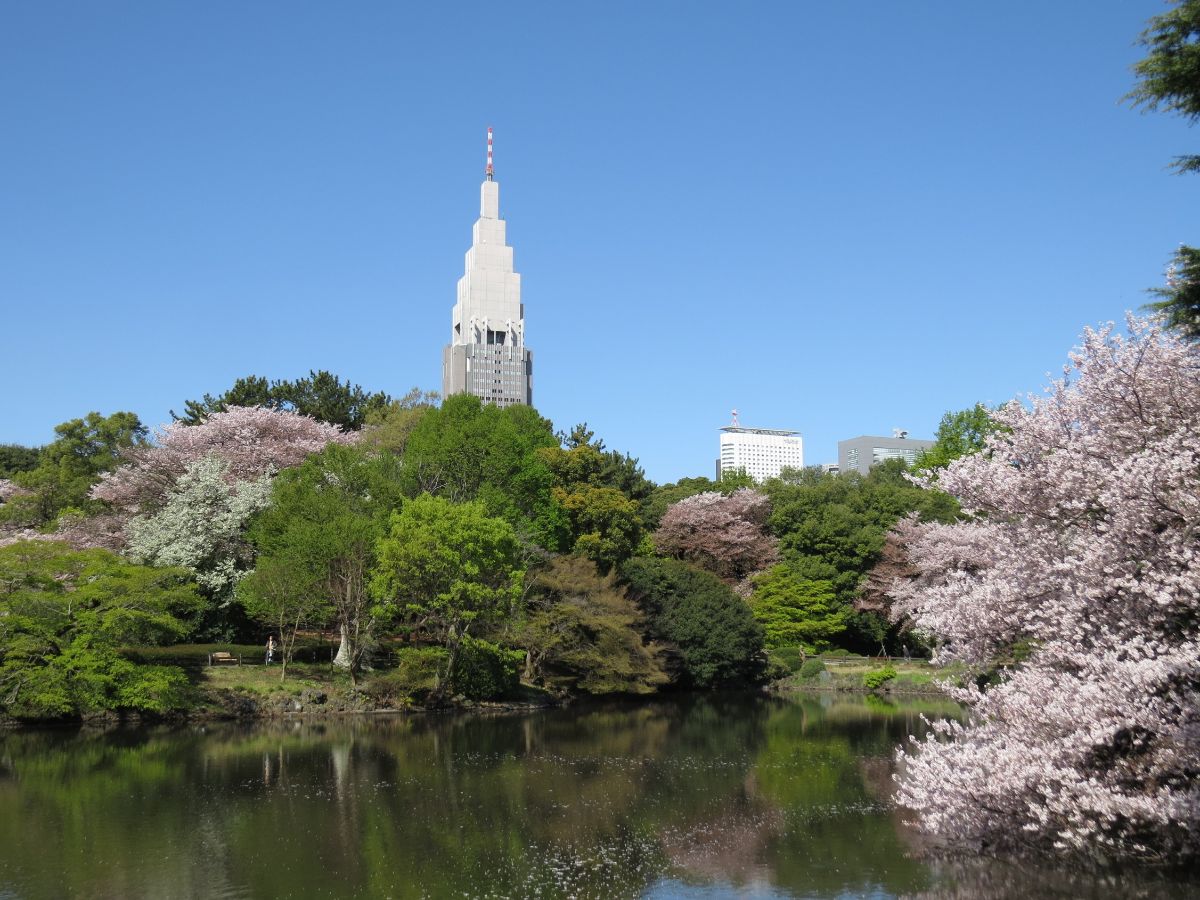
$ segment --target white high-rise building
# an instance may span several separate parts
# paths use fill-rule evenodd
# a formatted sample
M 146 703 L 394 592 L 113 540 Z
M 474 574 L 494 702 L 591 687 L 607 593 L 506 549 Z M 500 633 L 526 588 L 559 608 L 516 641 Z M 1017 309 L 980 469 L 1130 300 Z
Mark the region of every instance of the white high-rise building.
M 457 301 L 453 309 L 451 341 L 443 351 L 443 397 L 458 393 L 470 393 L 497 405 L 532 404 L 532 355 L 525 345 L 525 328 L 520 276 L 513 268 L 513 249 L 506 244 L 506 222 L 499 217 L 498 183 L 494 179 L 492 131 L 489 127 L 485 179 L 482 185 L 480 217 L 473 226 L 472 245 L 465 255 L 465 271 L 457 286 Z
M 751 428 L 740 426 L 734 410 L 732 424 L 720 429 L 720 457 L 718 461 L 718 473 L 743 469 L 758 482 L 778 476 L 783 468 L 803 468 L 803 441 L 799 432 L 790 430 Z

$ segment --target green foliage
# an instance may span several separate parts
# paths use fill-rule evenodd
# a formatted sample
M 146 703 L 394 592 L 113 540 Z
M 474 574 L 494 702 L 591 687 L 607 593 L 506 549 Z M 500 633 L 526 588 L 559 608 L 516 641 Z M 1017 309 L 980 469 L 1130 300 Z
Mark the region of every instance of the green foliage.
M 447 398 L 439 408 L 426 410 L 408 436 L 404 460 L 405 485 L 408 496 L 426 493 L 457 503 L 474 499 L 484 504 L 489 515 L 500 517 L 547 549 L 560 549 L 566 537 L 566 520 L 552 497 L 553 474 L 536 451 L 558 445 L 551 424 L 530 407 L 522 405 L 500 408 L 465 393 Z
M 134 413 L 118 412 L 106 417 L 92 411 L 86 417 L 62 423 L 54 428 L 58 438 L 41 450 L 36 467 L 11 474 L 11 481 L 32 493 L 15 496 L 0 507 L 0 520 L 24 526 L 39 527 L 49 524 L 63 511 L 96 512 L 102 506 L 89 498 L 89 492 L 101 474 L 119 465 L 121 449 L 145 442 L 147 431 Z
M 783 646 L 781 647 L 769 648 L 769 655 L 772 660 L 777 662 L 785 668 L 790 674 L 798 671 L 805 659 L 805 649 L 797 646 Z
M 765 660 L 763 631 L 744 602 L 726 585 L 713 575 L 676 560 L 637 557 L 628 561 L 622 569 L 622 577 L 629 586 L 631 595 L 647 614 L 649 638 L 674 645 L 680 664 L 677 681 L 684 686 L 705 688 L 758 682 L 763 677 Z
M 893 667 L 889 665 L 878 669 L 872 670 L 864 674 L 863 678 L 863 682 L 866 687 L 871 690 L 876 690 L 886 683 L 896 678 L 897 674 L 897 670 Z
M 630 483 L 635 478 L 627 470 L 613 465 L 611 454 L 605 455 L 593 444 L 577 443 L 565 450 L 556 446 L 539 450 L 538 454 L 554 475 L 553 497 L 565 513 L 569 536 L 566 543 L 571 551 L 591 560 L 604 572 L 632 557 L 642 537 L 642 522 L 636 499 L 616 485 Z M 590 436 L 590 432 L 579 432 L 585 426 L 579 425 L 568 440 Z
M 580 557 L 561 556 L 536 573 L 531 586 L 526 615 L 510 629 L 510 642 L 527 650 L 529 677 L 559 688 L 568 687 L 594 694 L 619 693 L 648 694 L 668 680 L 660 647 L 645 642 L 642 637 L 643 615 L 611 574 L 601 575 L 594 564 Z
M 318 567 L 311 565 L 299 565 L 286 553 L 279 553 L 259 560 L 254 571 L 237 584 L 237 597 L 250 617 L 267 625 L 279 638 L 280 681 L 286 678 L 287 669 L 293 658 L 298 634 L 301 628 L 323 623 L 331 617 L 333 610 L 323 590 L 325 584 Z
M 505 649 L 495 644 L 466 635 L 462 639 L 454 658 L 450 678 L 453 691 L 471 700 L 494 700 L 512 694 L 519 685 L 519 667 L 524 658 L 524 653 Z
M 914 511 L 922 521 L 953 521 L 959 512 L 956 502 L 946 494 L 914 486 L 906 478 L 902 460 L 889 460 L 874 467 L 866 477 L 853 472 L 835 476 L 813 468 L 789 473 L 789 477 L 769 480 L 762 486 L 771 498 L 774 508 L 768 525 L 779 538 L 785 562 L 798 579 L 831 582 L 847 626 L 842 639 L 855 649 L 872 652 L 889 633 L 889 622 L 876 613 L 851 611 L 862 579 L 881 557 L 887 533 L 901 517 Z
M 445 670 L 449 653 L 442 647 L 413 647 L 400 649 L 396 653 L 396 668 L 377 675 L 365 684 L 365 691 L 374 698 L 394 700 L 402 702 L 420 702 L 437 690 L 441 673 Z
M 338 621 L 343 643 L 340 659 L 354 677 L 371 643 L 376 623 L 367 589 L 367 577 L 376 559 L 377 541 L 386 533 L 389 514 L 403 502 L 400 464 L 388 453 L 371 453 L 362 448 L 331 444 L 322 451 L 309 457 L 301 466 L 281 472 L 272 483 L 271 504 L 252 522 L 248 535 L 258 551 L 263 578 L 251 584 L 244 595 L 259 616 L 276 622 L 281 615 L 290 620 L 323 618 L 330 607 Z M 283 580 L 281 584 L 268 584 L 264 579 Z
M 1156 302 L 1148 304 L 1146 308 L 1161 315 L 1168 327 L 1177 330 L 1188 339 L 1194 341 L 1200 340 L 1200 249 L 1180 245 L 1168 270 L 1167 287 L 1152 289 L 1151 293 L 1163 298 Z
M 914 467 L 914 471 L 926 471 L 945 467 L 953 460 L 982 450 L 987 438 L 1000 427 L 991 416 L 991 411 L 983 404 L 977 404 L 971 408 L 954 412 L 947 412 L 942 418 L 935 436 L 935 444 L 919 456 Z
M 1138 83 L 1126 98 L 1147 111 L 1162 110 L 1180 115 L 1190 122 L 1200 120 L 1200 0 L 1175 0 L 1174 8 L 1150 19 L 1149 26 L 1140 37 L 1140 43 L 1149 49 L 1148 56 L 1133 67 Z M 1176 158 L 1174 166 L 1178 172 L 1200 172 L 1200 155 L 1185 155 Z
M 360 442 L 365 446 L 390 452 L 403 458 L 409 437 L 427 411 L 436 407 L 439 394 L 432 392 L 424 392 L 414 386 L 404 397 L 393 400 L 385 406 L 374 408 L 368 411 Z
M 0 707 L 14 717 L 55 717 L 122 709 L 162 713 L 185 702 L 187 681 L 180 670 L 168 667 L 136 665 L 117 651 L 123 644 L 154 644 L 178 640 L 188 632 L 187 621 L 202 605 L 198 594 L 183 571 L 131 565 L 105 550 L 74 551 L 62 543 L 31 540 L 0 548 Z
M 641 503 L 649 497 L 655 488 L 654 483 L 647 478 L 637 459 L 626 454 L 606 449 L 604 440 L 594 438 L 594 433 L 588 429 L 586 422 L 575 426 L 562 441 L 568 451 L 587 445 L 600 454 L 601 460 L 597 479 L 591 483 L 614 488 L 636 502 Z
M 1150 19 L 1149 26 L 1141 35 L 1140 41 L 1149 51 L 1148 56 L 1133 67 L 1139 82 L 1126 98 L 1146 110 L 1162 110 L 1180 115 L 1191 124 L 1200 119 L 1200 0 L 1176 0 L 1173 9 Z M 1191 341 L 1200 340 L 1200 248 L 1180 245 L 1169 268 L 1166 287 L 1151 290 L 1162 299 L 1147 305 L 1149 309 L 1162 315 L 1169 326 L 1176 329 Z M 1177 156 L 1172 166 L 1179 173 L 1200 173 L 1200 154 Z
M 400 511 L 392 514 L 387 534 L 378 543 L 378 562 L 371 581 L 371 591 L 390 615 L 415 617 L 440 631 L 451 650 L 474 623 L 492 621 L 511 611 L 520 598 L 524 572 L 520 564 L 520 546 L 512 526 L 502 519 L 489 516 L 482 502 L 456 504 L 426 494 L 406 503 Z
M 780 564 L 752 579 L 753 589 L 749 604 L 754 615 L 763 627 L 768 648 L 802 645 L 810 652 L 820 652 L 828 647 L 830 640 L 846 629 L 847 610 L 838 604 L 836 593 L 831 582 L 808 580 L 787 564 Z
M 756 489 L 758 485 L 757 481 L 743 468 L 721 471 L 716 489 L 728 496 L 737 490 L 744 488 Z
M 798 670 L 799 677 L 804 680 L 813 680 L 819 677 L 823 673 L 827 671 L 823 661 L 818 658 L 806 659 Z
M 361 429 L 371 414 L 387 407 L 392 399 L 384 392 L 371 393 L 325 370 L 310 371 L 309 376 L 292 381 L 280 380 L 270 381 L 260 376 L 250 376 L 238 379 L 232 387 L 217 397 L 207 394 L 199 401 L 186 400 L 182 416 L 170 411 L 173 418 L 187 425 L 197 425 L 212 413 L 224 411 L 231 406 L 258 406 L 275 409 L 285 409 L 354 431 Z
M 6 479 L 17 473 L 30 471 L 38 466 L 40 455 L 40 448 L 28 447 L 16 444 L 0 444 L 0 479 Z

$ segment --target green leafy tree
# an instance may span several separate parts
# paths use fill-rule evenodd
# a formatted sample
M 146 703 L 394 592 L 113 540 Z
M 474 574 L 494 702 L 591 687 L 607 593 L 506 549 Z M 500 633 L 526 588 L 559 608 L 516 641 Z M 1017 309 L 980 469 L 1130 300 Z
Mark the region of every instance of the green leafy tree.
M 426 392 L 414 387 L 404 397 L 393 400 L 385 406 L 372 409 L 368 412 L 361 440 L 366 446 L 389 451 L 399 457 L 404 457 L 409 437 L 427 411 L 437 406 L 438 396 L 437 392 Z
M 525 678 L 530 681 L 597 694 L 618 693 L 647 694 L 668 681 L 661 647 L 643 640 L 644 616 L 612 574 L 600 574 L 594 563 L 577 556 L 559 556 L 533 576 L 525 616 L 506 631 L 508 642 L 526 650 Z
M 721 493 L 729 495 L 742 488 L 755 489 L 758 485 L 754 477 L 750 475 L 743 466 L 736 469 L 725 470 L 720 473 L 720 477 L 717 483 L 717 488 Z
M 1149 26 L 1140 37 L 1141 44 L 1149 50 L 1148 55 L 1133 67 L 1139 82 L 1125 98 L 1148 112 L 1161 110 L 1180 115 L 1191 124 L 1200 119 L 1200 0 L 1177 0 L 1169 11 L 1150 18 Z M 1191 340 L 1200 339 L 1200 249 L 1181 245 L 1175 254 L 1168 271 L 1166 287 L 1152 290 L 1161 299 L 1147 307 L 1163 316 L 1166 322 Z M 1200 155 L 1190 154 L 1176 157 L 1173 166 L 1177 173 L 1200 173 Z
M 331 444 L 298 467 L 281 472 L 272 483 L 271 504 L 252 521 L 248 534 L 258 553 L 258 561 L 272 574 L 280 567 L 290 568 L 299 589 L 317 591 L 334 612 L 342 642 L 335 663 L 349 671 L 353 684 L 374 639 L 378 622 L 368 590 L 369 573 L 376 561 L 377 543 L 387 530 L 388 516 L 403 502 L 400 465 L 390 453 L 374 453 L 358 447 Z M 253 605 L 257 613 L 270 612 L 270 588 L 260 581 L 248 590 L 260 600 Z M 308 599 L 296 598 L 306 609 Z
M 552 496 L 553 474 L 537 450 L 558 445 L 551 424 L 530 407 L 522 405 L 500 408 L 465 393 L 447 398 L 440 407 L 427 410 L 408 437 L 404 459 L 406 491 L 411 498 L 424 492 L 456 503 L 469 500 L 482 502 L 490 515 L 504 518 L 520 532 L 548 549 L 559 550 L 566 538 L 566 520 Z
M 585 422 L 575 426 L 562 442 L 568 451 L 588 445 L 601 455 L 600 464 L 595 483 L 599 485 L 615 488 L 636 502 L 642 503 L 650 496 L 656 486 L 647 478 L 637 459 L 628 454 L 606 449 L 604 441 L 596 438 Z
M 632 556 L 637 548 L 643 533 L 638 499 L 622 490 L 619 484 L 628 483 L 627 472 L 612 466 L 612 457 L 602 452 L 603 442 L 592 443 L 585 425 L 578 425 L 567 439 L 567 448 L 549 447 L 539 450 L 538 455 L 550 469 L 554 476 L 553 498 L 565 513 L 569 535 L 564 548 L 592 560 L 605 572 Z
M 287 668 L 293 657 L 298 633 L 303 628 L 324 623 L 333 616 L 333 608 L 327 597 L 320 571 L 305 558 L 300 566 L 286 553 L 259 560 L 253 572 L 237 584 L 237 598 L 251 617 L 267 625 L 280 636 L 279 644 L 281 665 L 280 680 L 285 680 Z
M 1200 0 L 1177 0 L 1170 11 L 1150 18 L 1149 27 L 1140 35 L 1140 43 L 1150 51 L 1147 56 L 1132 67 L 1139 82 L 1125 98 L 1148 111 L 1164 111 L 1181 115 L 1191 124 L 1200 119 Z M 1200 155 L 1184 155 L 1176 158 L 1173 166 L 1179 173 L 1200 172 Z
M 620 572 L 633 598 L 647 615 L 649 639 L 673 645 L 677 652 L 677 681 L 681 686 L 704 688 L 754 683 L 762 679 L 765 668 L 764 633 L 745 602 L 717 577 L 677 560 L 638 557 L 628 561 Z
M 914 471 L 926 471 L 945 467 L 954 459 L 982 450 L 988 437 L 1000 427 L 992 417 L 991 412 L 984 404 L 978 404 L 966 410 L 948 412 L 943 416 L 935 435 L 935 444 L 919 456 L 914 467 Z
M 117 652 L 121 646 L 165 643 L 180 640 L 188 631 L 188 622 L 202 603 L 186 572 L 178 569 L 155 569 L 130 564 L 104 550 L 74 551 L 59 541 L 26 541 L 0 548 L 0 708 L 16 717 L 45 718 L 124 709 L 161 713 L 185 703 L 187 681 L 182 671 L 173 667 L 136 665 Z
M 2 444 L 0 448 L 0 479 L 6 479 L 17 473 L 31 471 L 37 467 L 40 456 L 40 448 L 30 447 L 14 444 Z
M 147 430 L 132 412 L 119 412 L 106 416 L 91 411 L 85 418 L 70 420 L 55 427 L 56 439 L 40 451 L 37 467 L 12 474 L 11 481 L 29 492 L 12 498 L 0 508 L 0 520 L 35 527 L 46 526 L 65 510 L 96 512 L 103 505 L 89 498 L 89 492 L 101 474 L 116 467 L 121 462 L 120 453 L 125 448 L 146 443 Z
M 864 577 L 881 558 L 887 534 L 901 517 L 915 512 L 921 521 L 954 522 L 959 510 L 954 500 L 938 491 L 921 488 L 907 480 L 903 460 L 889 460 L 874 467 L 866 477 L 855 473 L 834 476 L 814 468 L 792 473 L 788 479 L 770 479 L 763 487 L 774 503 L 769 525 L 779 538 L 784 561 L 801 579 L 832 582 L 839 603 L 846 611 L 847 628 L 839 642 L 861 652 L 875 652 L 883 641 L 896 638 L 896 632 L 879 612 L 853 610 Z
M 485 505 L 477 501 L 455 504 L 443 499 L 423 494 L 392 515 L 387 533 L 378 543 L 378 560 L 371 582 L 372 595 L 395 614 L 415 618 L 424 627 L 434 630 L 448 650 L 447 669 L 441 683 L 446 685 L 463 638 L 473 627 L 493 621 L 512 611 L 521 597 L 524 575 L 521 565 L 521 547 L 514 529 L 507 521 L 488 515 Z
M 845 630 L 849 613 L 838 601 L 832 582 L 808 580 L 790 566 L 781 564 L 753 578 L 753 589 L 749 602 L 754 616 L 764 628 L 766 646 L 773 648 L 799 646 L 809 653 L 819 653 L 829 649 L 831 640 Z
M 301 379 L 269 381 L 260 375 L 237 379 L 232 387 L 217 397 L 206 393 L 200 401 L 186 400 L 182 416 L 171 411 L 172 418 L 188 425 L 198 425 L 212 413 L 226 411 L 229 407 L 242 406 L 289 410 L 352 431 L 362 429 L 371 414 L 380 411 L 389 405 L 391 398 L 383 392 L 371 393 L 325 370 L 318 370 Z
M 1191 340 L 1200 340 L 1200 249 L 1180 245 L 1168 269 L 1166 287 L 1151 289 L 1152 293 L 1163 299 L 1147 305 L 1147 309 L 1161 315 L 1169 328 L 1175 329 Z

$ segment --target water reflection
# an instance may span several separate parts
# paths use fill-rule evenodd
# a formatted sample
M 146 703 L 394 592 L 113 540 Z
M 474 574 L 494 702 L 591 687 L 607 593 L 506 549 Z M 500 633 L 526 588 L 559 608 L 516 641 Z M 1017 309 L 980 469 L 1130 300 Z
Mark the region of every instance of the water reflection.
M 882 707 L 854 698 L 815 697 L 789 701 L 717 696 L 638 704 L 605 704 L 508 717 L 413 717 L 112 731 L 15 733 L 0 736 L 0 897 L 332 897 L 811 897 L 921 895 L 967 888 L 971 876 L 913 860 L 889 800 L 892 750 L 908 732 L 922 730 L 921 717 L 954 714 L 953 706 L 925 701 Z

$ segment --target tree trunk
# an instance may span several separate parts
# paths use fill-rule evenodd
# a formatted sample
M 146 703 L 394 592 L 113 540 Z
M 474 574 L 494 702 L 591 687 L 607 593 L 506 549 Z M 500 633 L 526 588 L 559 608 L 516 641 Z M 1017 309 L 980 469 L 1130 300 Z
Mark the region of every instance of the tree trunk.
M 333 661 L 333 665 L 338 668 L 349 669 L 352 667 L 352 655 L 350 647 L 350 639 L 348 626 L 344 621 L 340 625 L 340 643 L 338 651 Z

